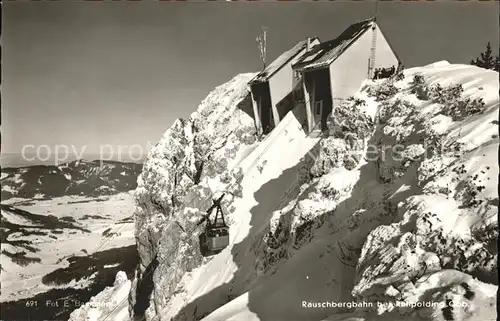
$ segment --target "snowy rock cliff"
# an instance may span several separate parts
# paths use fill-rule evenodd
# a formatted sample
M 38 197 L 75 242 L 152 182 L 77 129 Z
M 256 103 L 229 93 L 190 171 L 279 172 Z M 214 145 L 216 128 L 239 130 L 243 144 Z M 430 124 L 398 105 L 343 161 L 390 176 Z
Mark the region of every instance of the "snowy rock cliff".
M 247 113 L 252 109 L 246 85 L 253 74 L 242 74 L 223 85 L 218 87 L 202 102 L 197 111 L 187 120 L 177 120 L 170 129 L 166 131 L 159 143 L 152 149 L 144 165 L 143 171 L 138 180 L 138 187 L 136 191 L 137 207 L 135 217 L 137 246 L 141 261 L 136 280 L 134 284 L 135 292 L 131 291 L 132 312 L 136 315 L 156 315 L 172 295 L 178 282 L 183 275 L 202 263 L 197 237 L 203 227 L 196 224 L 210 205 L 213 197 L 223 191 L 230 194 L 224 199 L 227 215 L 231 218 L 232 208 L 227 206 L 238 193 L 241 173 L 231 170 L 238 160 L 238 156 L 253 144 L 256 136 L 252 116 Z
M 324 321 L 425 320 L 492 320 L 496 314 L 498 211 L 498 73 L 471 66 L 440 63 L 410 69 L 387 80 L 367 81 L 358 92 L 335 108 L 328 121 L 328 130 L 320 137 L 311 137 L 303 131 L 305 113 L 300 106 L 289 112 L 276 128 L 260 141 L 256 139 L 246 84 L 252 75 L 240 75 L 211 93 L 189 120 L 176 122 L 152 151 L 145 164 L 137 187 L 136 237 L 141 263 L 131 287 L 128 304 L 131 318 L 144 316 L 148 320 L 205 321 L 258 320 L 281 321 L 304 320 Z M 199 254 L 198 236 L 203 225 L 197 226 L 203 212 L 222 191 L 228 193 L 224 203 L 230 226 L 230 245 L 215 256 L 204 258 Z
M 420 69 L 412 69 L 406 72 L 407 81 L 395 82 L 399 94 L 383 101 L 379 110 L 379 131 L 376 135 L 379 146 L 398 146 L 399 150 L 389 149 L 391 154 L 386 153 L 386 160 L 377 160 L 381 181 L 392 182 L 389 200 L 396 206 L 392 223 L 378 227 L 371 231 L 364 243 L 357 267 L 357 275 L 353 293 L 357 299 L 389 303 L 377 311 L 421 319 L 444 320 L 487 320 L 496 317 L 495 301 L 497 280 L 498 194 L 498 73 L 473 67 L 443 63 Z M 410 303 L 436 302 L 441 306 L 413 310 L 402 305 Z M 453 308 L 449 306 L 451 301 L 457 305 Z

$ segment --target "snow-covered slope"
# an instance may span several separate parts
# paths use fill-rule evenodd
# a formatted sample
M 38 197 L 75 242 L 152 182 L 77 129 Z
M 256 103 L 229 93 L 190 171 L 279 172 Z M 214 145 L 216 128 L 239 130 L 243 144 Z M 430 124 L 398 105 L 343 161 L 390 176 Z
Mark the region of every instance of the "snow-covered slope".
M 401 148 L 402 160 L 397 160 L 394 154 L 383 161 L 379 152 L 375 160 L 366 155 L 367 162 L 355 170 L 360 173 L 350 193 L 349 206 L 337 206 L 330 216 L 325 234 L 318 232 L 311 242 L 266 282 L 221 307 L 203 320 L 329 320 L 493 320 L 496 314 L 495 301 L 497 285 L 496 266 L 497 249 L 494 244 L 497 235 L 498 177 L 497 155 L 498 143 L 498 73 L 463 65 L 443 63 L 405 71 L 406 79 L 394 83 L 398 94 L 377 101 L 380 116 L 372 142 L 379 147 Z M 443 113 L 444 105 L 416 99 L 412 93 L 410 81 L 415 73 L 421 74 L 429 86 L 439 83 L 443 86 L 463 84 L 465 97 L 482 98 L 485 104 L 484 112 L 455 121 Z M 323 302 L 332 304 L 347 303 L 364 303 L 373 307 L 352 309 L 312 307 Z M 413 308 L 408 304 L 417 304 L 432 303 L 430 307 Z M 356 274 L 353 266 L 343 260 L 347 255 L 356 266 Z M 443 146 L 439 152 L 434 152 L 433 144 Z M 351 180 L 344 174 L 336 179 Z M 333 170 L 331 180 L 335 181 L 333 174 L 342 170 Z M 460 146 L 456 152 L 453 143 Z
M 492 320 L 496 312 L 497 260 L 498 166 L 498 73 L 471 66 L 440 63 L 411 69 L 388 80 L 368 82 L 351 99 L 336 107 L 328 122 L 329 132 L 321 138 L 308 137 L 301 128 L 304 113 L 300 106 L 286 116 L 270 135 L 258 143 L 249 138 L 254 134 L 250 114 L 240 112 L 248 96 L 245 85 L 248 75 L 241 75 L 211 93 L 190 120 L 174 124 L 148 158 L 137 190 L 136 235 L 142 265 L 132 283 L 129 303 L 130 316 L 143 316 L 148 320 L 225 321 L 352 320 Z M 210 198 L 221 191 L 229 192 L 224 201 L 230 224 L 230 245 L 212 258 L 202 258 L 199 253 L 196 223 L 211 202 Z M 207 113 L 209 121 L 201 125 L 201 112 Z
M 242 165 L 245 169 L 242 184 L 242 196 L 234 201 L 233 205 L 236 209 L 230 227 L 230 245 L 201 267 L 186 275 L 177 287 L 180 292 L 172 298 L 172 302 L 166 310 L 163 319 L 168 320 L 179 314 L 185 315 L 187 319 L 192 318 L 199 313 L 205 313 L 225 303 L 230 296 L 237 294 L 251 286 L 264 271 L 266 263 L 259 261 L 264 258 L 260 256 L 264 245 L 262 241 L 269 229 L 269 223 L 272 217 L 273 211 L 283 206 L 286 201 L 285 195 L 298 190 L 299 170 L 298 164 L 314 146 L 318 142 L 318 138 L 309 138 L 302 129 L 301 122 L 293 113 L 289 113 L 266 140 L 247 157 L 249 161 Z M 179 308 L 194 299 L 196 304 L 190 304 L 179 311 Z M 211 299 L 195 301 L 200 297 L 207 296 Z

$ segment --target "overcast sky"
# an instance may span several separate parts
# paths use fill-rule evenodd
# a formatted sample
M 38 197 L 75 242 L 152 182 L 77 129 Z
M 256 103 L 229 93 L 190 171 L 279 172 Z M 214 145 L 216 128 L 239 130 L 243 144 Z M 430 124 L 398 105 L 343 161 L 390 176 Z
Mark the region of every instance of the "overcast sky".
M 263 25 L 268 27 L 268 57 L 272 59 L 307 36 L 319 36 L 322 41 L 333 39 L 350 24 L 373 15 L 374 5 L 368 2 L 293 3 L 221 2 L 186 3 L 160 2 L 45 2 L 3 2 L 2 55 L 2 150 L 3 155 L 20 153 L 23 145 L 46 145 L 53 149 L 55 145 L 64 144 L 79 151 L 86 146 L 84 157 L 96 158 L 89 154 L 99 150 L 99 145 L 139 145 L 145 147 L 148 142 L 155 144 L 176 118 L 188 116 L 214 87 L 227 81 L 238 73 L 257 71 L 261 65 L 255 39 Z M 456 63 L 467 63 L 481 52 L 489 40 L 498 49 L 498 4 L 490 2 L 380 2 L 378 19 L 379 24 L 407 68 L 440 60 Z

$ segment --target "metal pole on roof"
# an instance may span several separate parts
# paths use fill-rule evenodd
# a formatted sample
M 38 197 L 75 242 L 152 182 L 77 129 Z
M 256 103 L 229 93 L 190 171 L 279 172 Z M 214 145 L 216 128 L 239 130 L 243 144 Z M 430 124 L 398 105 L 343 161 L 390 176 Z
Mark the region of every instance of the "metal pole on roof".
M 266 61 L 267 41 L 267 27 L 262 27 L 262 33 L 256 39 L 257 42 L 259 47 L 261 60 L 263 63 L 263 71 L 266 67 Z
M 264 44 L 263 57 L 263 61 L 264 69 L 266 68 L 267 44 L 267 27 L 263 27 L 263 32 Z

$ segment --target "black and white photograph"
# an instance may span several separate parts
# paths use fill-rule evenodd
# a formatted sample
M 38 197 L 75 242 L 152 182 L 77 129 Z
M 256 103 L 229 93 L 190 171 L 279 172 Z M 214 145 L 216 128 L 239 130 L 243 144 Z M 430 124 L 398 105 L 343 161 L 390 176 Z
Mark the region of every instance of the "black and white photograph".
M 258 1 L 225 0 L 213 1 L 12 0 L 2 2 L 1 59 L 1 200 L 0 321 L 497 321 L 498 263 L 499 101 L 499 1 L 386 1 L 382 0 Z

